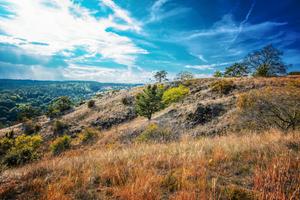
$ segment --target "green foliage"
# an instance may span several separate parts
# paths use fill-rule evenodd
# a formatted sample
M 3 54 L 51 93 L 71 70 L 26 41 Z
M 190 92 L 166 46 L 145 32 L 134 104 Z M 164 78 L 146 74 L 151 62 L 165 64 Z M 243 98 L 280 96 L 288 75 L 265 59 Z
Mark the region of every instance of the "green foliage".
M 71 144 L 71 137 L 69 136 L 65 135 L 57 138 L 51 143 L 50 148 L 53 155 L 58 155 L 64 151 L 70 148 Z
M 89 100 L 87 104 L 88 106 L 88 108 L 93 108 L 95 105 L 95 100 Z
M 51 103 L 48 107 L 48 110 L 47 115 L 51 118 L 58 117 L 59 115 L 64 114 L 62 113 L 71 109 L 73 104 L 70 98 L 66 96 L 62 96 L 58 98 L 57 98 L 53 101 Z
M 91 128 L 87 128 L 80 134 L 79 135 L 79 136 L 81 143 L 87 143 L 92 141 L 96 139 L 98 136 L 99 131 Z
M 20 104 L 20 106 L 19 104 L 17 108 L 18 110 L 18 115 L 17 115 L 19 120 L 31 119 L 32 118 L 39 115 L 39 111 L 31 105 L 29 104 Z
M 234 64 L 226 68 L 224 74 L 225 77 L 240 77 L 247 76 L 249 72 L 247 66 L 241 63 L 234 63 Z
M 151 84 L 144 89 L 142 93 L 138 94 L 136 97 L 136 111 L 138 114 L 138 115 L 146 117 L 150 120 L 152 116 L 152 114 L 160 110 L 163 106 L 162 101 L 163 89 L 156 85 L 151 86 Z
M 233 81 L 229 80 L 220 80 L 216 81 L 210 85 L 212 91 L 222 94 L 228 94 L 233 88 L 234 90 L 235 85 L 234 85 Z
M 168 129 L 162 128 L 157 125 L 157 124 L 151 123 L 153 124 L 149 124 L 143 132 L 137 137 L 136 141 L 141 142 L 155 141 L 159 142 L 168 141 L 172 140 L 173 138 L 172 132 Z
M 270 77 L 275 75 L 273 74 L 271 74 L 269 70 L 269 66 L 265 64 L 264 64 L 260 65 L 260 66 L 256 68 L 256 70 L 253 74 L 253 76 L 258 77 Z
M 164 70 L 160 71 L 159 71 L 155 73 L 154 77 L 158 83 L 162 83 L 162 82 L 167 80 L 167 75 L 168 73 Z
M 223 77 L 223 75 L 221 71 L 217 70 L 217 72 L 216 70 L 213 76 L 217 78 Z
M 182 85 L 177 86 L 179 87 L 174 87 L 169 89 L 165 91 L 162 98 L 163 102 L 165 105 L 169 105 L 174 102 L 177 102 L 181 100 L 190 92 L 188 88 Z
M 12 166 L 24 164 L 34 160 L 38 158 L 38 154 L 37 150 L 40 146 L 42 142 L 42 137 L 38 135 L 32 136 L 21 135 L 15 138 L 9 138 L 5 137 L 1 139 L 0 140 L 0 154 L 2 159 L 2 163 L 8 166 Z
M 53 128 L 53 130 L 54 134 L 59 135 L 61 135 L 65 133 L 65 132 L 68 128 L 68 124 L 67 124 L 61 121 L 58 120 L 54 121 Z
M 291 71 L 293 72 L 289 72 L 288 75 L 300 75 L 300 71 Z

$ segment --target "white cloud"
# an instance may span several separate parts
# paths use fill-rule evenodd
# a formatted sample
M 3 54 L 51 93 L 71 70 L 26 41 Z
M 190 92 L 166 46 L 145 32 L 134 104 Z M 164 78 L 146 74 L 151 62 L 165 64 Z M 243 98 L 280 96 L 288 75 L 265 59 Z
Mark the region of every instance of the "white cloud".
M 209 37 L 228 34 L 232 36 L 232 38 L 236 38 L 236 34 L 237 35 L 241 33 L 252 33 L 250 34 L 256 33 L 263 32 L 279 26 L 283 26 L 288 24 L 285 22 L 276 22 L 268 21 L 256 24 L 250 24 L 246 23 L 246 21 L 241 25 L 238 26 L 236 22 L 233 20 L 233 16 L 230 14 L 226 15 L 225 14 L 221 20 L 216 22 L 210 29 L 207 29 L 199 31 L 194 31 L 188 35 L 185 39 L 189 40 L 201 37 Z
M 176 7 L 172 9 L 164 9 L 163 6 L 172 0 L 158 0 L 154 2 L 150 9 L 150 14 L 149 18 L 146 23 L 150 23 L 160 21 L 166 18 L 173 17 L 171 16 L 176 16 L 180 14 L 184 13 L 190 10 L 189 8 L 181 7 Z
M 111 0 L 102 0 L 102 3 L 113 10 L 114 12 L 114 17 L 115 17 L 119 18 L 123 20 L 128 24 L 128 28 L 140 32 L 141 30 L 141 23 L 130 16 L 129 12 L 121 8 L 117 5 Z
M 147 51 L 135 45 L 133 41 L 127 37 L 123 36 L 107 31 L 107 28 L 113 28 L 125 30 L 141 31 L 137 21 L 130 17 L 128 12 L 115 5 L 112 1 L 104 0 L 103 2 L 114 11 L 114 15 L 104 18 L 97 19 L 91 15 L 90 11 L 75 4 L 70 0 L 27 0 L 26 2 L 18 0 L 4 0 L 7 9 L 15 15 L 9 18 L 0 18 L 0 25 L 1 29 L 7 36 L 0 36 L 0 42 L 2 42 L 16 45 L 25 50 L 32 53 L 49 56 L 66 51 L 71 51 L 79 46 L 83 47 L 87 50 L 89 55 L 94 55 L 101 54 L 102 58 L 111 59 L 118 63 L 126 65 L 134 65 L 137 54 L 147 54 Z M 122 19 L 125 23 L 118 23 L 116 18 Z M 34 42 L 43 43 L 48 45 L 39 45 L 31 43 Z
M 95 66 L 84 66 L 70 65 L 70 66 L 62 71 L 62 73 L 65 78 L 65 79 L 72 80 L 95 80 L 101 82 L 106 82 L 125 83 L 123 82 L 130 83 L 141 83 L 145 82 L 152 76 L 152 72 L 148 72 L 140 69 L 133 71 L 133 69 L 120 69 Z
M 235 62 L 239 62 L 237 61 L 233 61 L 231 62 L 215 63 L 214 64 L 202 65 L 186 65 L 185 68 L 193 69 L 202 70 L 212 70 L 216 68 L 214 67 L 229 65 Z
M 186 65 L 185 68 L 193 69 L 202 70 L 209 70 L 213 69 L 213 67 L 217 65 L 213 64 L 211 65 Z

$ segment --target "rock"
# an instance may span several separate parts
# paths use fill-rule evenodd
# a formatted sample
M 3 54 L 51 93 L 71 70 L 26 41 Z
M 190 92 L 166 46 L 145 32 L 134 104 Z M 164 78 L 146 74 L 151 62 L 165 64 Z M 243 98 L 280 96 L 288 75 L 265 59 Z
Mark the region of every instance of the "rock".
M 90 124 L 93 126 L 95 126 L 100 128 L 101 129 L 107 129 L 113 126 L 133 119 L 137 116 L 134 109 L 128 109 L 128 111 L 122 115 L 115 116 L 108 118 L 102 119 L 104 118 L 99 118 L 95 121 Z
M 198 104 L 196 110 L 192 113 L 188 114 L 187 119 L 186 119 L 188 122 L 188 126 L 190 126 L 192 127 L 199 124 L 204 124 L 208 122 L 221 115 L 221 114 L 224 110 L 222 104 L 216 104 L 208 105 Z

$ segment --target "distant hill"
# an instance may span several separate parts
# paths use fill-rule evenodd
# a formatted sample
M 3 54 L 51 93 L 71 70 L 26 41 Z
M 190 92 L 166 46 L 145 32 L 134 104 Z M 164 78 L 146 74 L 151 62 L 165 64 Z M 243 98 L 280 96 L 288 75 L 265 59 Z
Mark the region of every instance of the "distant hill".
M 35 110 L 36 115 L 44 114 L 46 110 L 49 103 L 56 98 L 62 96 L 66 96 L 70 97 L 72 101 L 76 104 L 97 94 L 97 93 L 109 90 L 117 90 L 130 88 L 138 85 L 136 84 L 105 83 L 101 83 L 93 81 L 49 81 L 27 80 L 0 79 L 0 126 L 4 127 L 16 123 L 19 119 L 20 109 L 31 107 Z

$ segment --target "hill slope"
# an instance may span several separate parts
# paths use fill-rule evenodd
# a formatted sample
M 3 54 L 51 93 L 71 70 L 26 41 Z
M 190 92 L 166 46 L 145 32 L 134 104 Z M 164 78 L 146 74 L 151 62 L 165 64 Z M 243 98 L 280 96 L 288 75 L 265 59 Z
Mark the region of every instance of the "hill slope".
M 72 136 L 71 149 L 57 157 L 49 153 L 49 143 L 57 136 L 54 132 L 54 120 L 50 120 L 45 117 L 41 117 L 35 122 L 41 125 L 40 134 L 44 137 L 43 156 L 40 161 L 18 168 L 4 170 L 0 176 L 0 198 L 5 199 L 297 199 L 300 194 L 300 175 L 299 171 L 300 163 L 299 156 L 300 144 L 299 129 L 286 134 L 277 130 L 253 133 L 243 130 L 243 125 L 236 114 L 236 102 L 239 95 L 256 89 L 270 87 L 284 87 L 292 82 L 299 83 L 299 77 L 284 77 L 282 78 L 242 78 L 230 79 L 232 86 L 227 94 L 220 93 L 213 91 L 211 85 L 217 79 L 201 79 L 190 81 L 187 85 L 190 89 L 190 94 L 180 102 L 174 103 L 155 114 L 150 122 L 144 118 L 136 116 L 134 106 L 134 97 L 143 88 L 136 88 L 114 92 L 108 92 L 103 96 L 94 98 L 95 106 L 90 108 L 85 104 L 79 106 L 57 119 L 67 125 L 65 133 Z M 158 130 L 172 135 L 171 141 L 167 142 L 161 141 L 141 143 L 136 140 L 149 128 L 149 124 Z M 87 130 L 97 132 L 98 136 L 88 143 L 81 143 L 81 134 Z M 11 130 L 17 133 L 22 133 L 22 123 L 15 126 L 0 130 L 2 136 Z

